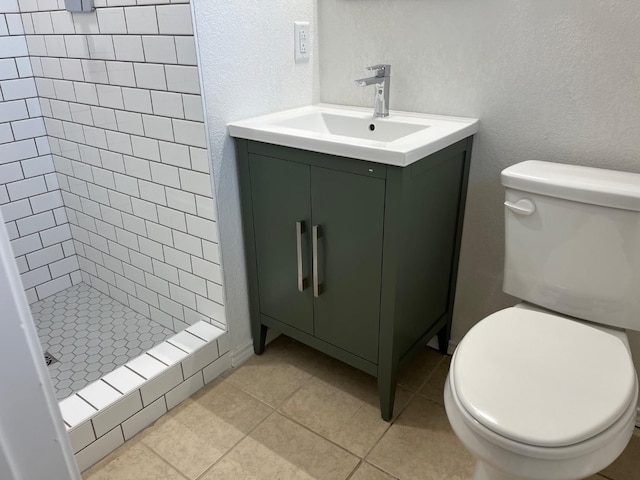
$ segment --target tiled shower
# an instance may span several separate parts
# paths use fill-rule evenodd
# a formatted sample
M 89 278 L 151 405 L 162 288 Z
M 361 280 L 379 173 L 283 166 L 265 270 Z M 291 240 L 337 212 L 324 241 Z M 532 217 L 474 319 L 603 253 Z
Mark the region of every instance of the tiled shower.
M 58 398 L 85 402 L 97 411 L 101 410 L 82 394 L 73 394 L 116 368 L 149 379 L 129 365 L 158 361 L 172 372 L 166 388 L 190 381 L 189 391 L 212 378 L 213 372 L 202 373 L 202 369 L 229 349 L 221 339 L 226 327 L 214 196 L 212 190 L 191 12 L 188 0 L 94 0 L 94 12 L 69 14 L 63 0 L 2 0 L 0 10 L 0 207 L 43 347 L 55 360 L 49 367 Z M 184 368 L 184 359 L 215 338 L 216 352 Z M 99 382 L 97 387 L 126 395 L 116 384 Z M 142 392 L 135 412 L 149 406 Z M 142 353 L 158 345 L 156 352 L 171 352 L 173 356 Z M 96 438 L 89 439 L 74 440 L 83 448 Z M 179 358 L 182 369 L 178 377 L 174 371 Z M 191 326 L 177 341 L 172 336 Z M 115 429 L 108 432 L 110 443 L 116 435 Z
M 28 50 L 21 16 L 15 3 L 10 10 L 17 13 L 7 13 L 0 18 L 0 88 L 2 94 L 0 108 L 0 202 L 16 259 L 28 297 L 31 302 L 39 300 L 81 281 L 81 276 L 68 222 L 54 166 Z

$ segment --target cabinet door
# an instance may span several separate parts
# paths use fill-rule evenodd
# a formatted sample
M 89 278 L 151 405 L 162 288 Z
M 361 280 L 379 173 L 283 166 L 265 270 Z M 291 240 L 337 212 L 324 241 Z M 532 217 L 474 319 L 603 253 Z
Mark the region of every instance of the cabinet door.
M 249 161 L 259 289 L 260 312 L 307 333 L 313 334 L 313 299 L 310 286 L 310 170 L 307 165 L 256 155 L 249 155 Z M 303 291 L 298 290 L 298 247 L 296 222 L 303 222 L 305 229 L 300 239 L 303 275 L 306 279 Z
M 314 302 L 314 335 L 318 338 L 377 364 L 382 251 L 385 184 L 383 180 L 344 172 L 315 167 L 311 167 L 312 222 L 319 226 L 321 235 L 318 241 L 318 272 L 321 290 Z

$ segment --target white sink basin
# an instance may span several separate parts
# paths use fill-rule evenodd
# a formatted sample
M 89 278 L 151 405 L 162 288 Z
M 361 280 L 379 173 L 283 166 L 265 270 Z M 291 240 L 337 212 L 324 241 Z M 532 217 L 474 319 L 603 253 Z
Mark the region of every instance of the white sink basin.
M 274 122 L 274 125 L 303 130 L 311 132 L 357 138 L 382 142 L 392 142 L 406 136 L 425 129 L 430 126 L 412 123 L 400 122 L 393 119 L 389 119 L 374 122 L 372 118 L 341 115 L 327 112 L 316 111 L 306 114 Z
M 388 118 L 372 118 L 372 109 L 321 104 L 280 112 L 231 123 L 229 127 L 230 136 L 324 153 L 349 157 L 392 165 L 405 166 L 469 136 L 477 132 L 479 121 L 476 119 L 391 111 Z

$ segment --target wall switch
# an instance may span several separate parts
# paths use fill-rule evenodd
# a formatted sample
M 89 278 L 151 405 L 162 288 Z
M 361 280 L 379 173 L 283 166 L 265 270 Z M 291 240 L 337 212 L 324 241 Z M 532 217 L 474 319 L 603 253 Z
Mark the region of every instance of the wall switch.
M 309 29 L 309 22 L 294 22 L 294 55 L 296 63 L 308 62 L 311 48 L 311 45 Z

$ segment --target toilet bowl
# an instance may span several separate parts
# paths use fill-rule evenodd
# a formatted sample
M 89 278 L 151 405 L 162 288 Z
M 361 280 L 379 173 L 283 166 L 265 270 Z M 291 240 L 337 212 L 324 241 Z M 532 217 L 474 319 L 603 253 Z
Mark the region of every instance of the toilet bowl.
M 478 458 L 474 480 L 575 480 L 585 478 L 603 469 L 615 460 L 625 448 L 633 432 L 638 398 L 638 384 L 624 332 L 595 325 L 529 307 L 525 305 L 500 311 L 486 318 L 465 337 L 454 354 L 445 388 L 445 407 L 451 424 L 460 441 Z M 549 340 L 549 325 L 555 325 L 553 339 Z

